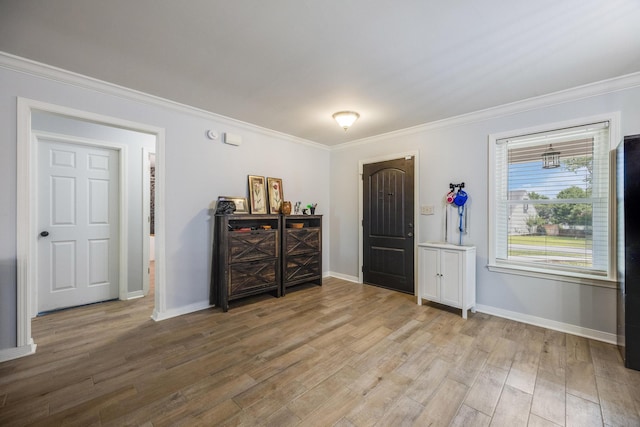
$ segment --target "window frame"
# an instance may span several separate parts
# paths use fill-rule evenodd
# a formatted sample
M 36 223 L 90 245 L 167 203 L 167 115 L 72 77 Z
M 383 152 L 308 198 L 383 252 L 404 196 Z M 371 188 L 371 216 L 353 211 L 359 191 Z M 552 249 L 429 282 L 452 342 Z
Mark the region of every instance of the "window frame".
M 620 140 L 620 112 L 613 112 L 604 114 L 545 124 L 533 127 L 517 129 L 488 135 L 488 269 L 493 272 L 505 273 L 538 278 L 612 288 L 617 288 L 616 249 L 616 228 L 615 155 L 611 155 Z M 520 263 L 496 258 L 497 248 L 497 205 L 498 199 L 496 195 L 496 147 L 499 140 L 535 133 L 548 132 L 565 128 L 581 126 L 591 123 L 609 121 L 609 182 L 608 199 L 609 203 L 608 216 L 609 237 L 608 246 L 608 263 L 606 275 L 584 272 L 566 271 L 538 266 L 524 265 Z

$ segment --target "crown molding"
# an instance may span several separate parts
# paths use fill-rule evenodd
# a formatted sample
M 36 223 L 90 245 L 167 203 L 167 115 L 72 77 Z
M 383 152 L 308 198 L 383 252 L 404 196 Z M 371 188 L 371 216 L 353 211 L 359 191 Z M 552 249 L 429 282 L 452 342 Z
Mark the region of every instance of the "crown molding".
M 122 86 L 70 71 L 0 51 L 0 68 L 3 68 L 66 84 L 80 88 L 87 89 L 133 101 L 140 102 L 144 104 L 156 106 L 214 121 L 222 125 L 231 126 L 263 135 L 327 151 L 331 149 L 328 146 L 312 141 L 294 136 L 208 111 Z
M 332 146 L 301 138 L 177 102 L 73 72 L 49 65 L 0 51 L 0 67 L 102 93 L 199 117 L 208 120 L 213 120 L 223 125 L 231 126 L 275 138 L 327 151 L 339 151 L 388 139 L 406 136 L 436 129 L 462 125 L 502 117 L 588 98 L 640 86 L 640 72 L 633 73 L 601 81 L 559 91 L 469 113 L 377 135 Z
M 493 119 L 576 101 L 605 94 L 633 88 L 640 86 L 640 72 L 629 74 L 605 80 L 530 98 L 457 116 L 377 135 L 332 146 L 332 151 L 338 151 L 386 140 L 442 128 L 457 126 Z

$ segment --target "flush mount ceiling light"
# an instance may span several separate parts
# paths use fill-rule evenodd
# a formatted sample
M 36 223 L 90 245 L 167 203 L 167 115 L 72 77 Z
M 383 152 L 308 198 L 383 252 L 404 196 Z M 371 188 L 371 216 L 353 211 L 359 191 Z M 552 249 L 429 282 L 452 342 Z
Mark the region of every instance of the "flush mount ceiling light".
M 560 152 L 554 151 L 551 144 L 550 144 L 548 149 L 542 154 L 542 158 L 543 164 L 542 168 L 547 169 L 558 168 L 560 165 Z
M 341 111 L 333 114 L 332 116 L 345 131 L 349 130 L 347 129 L 361 116 L 357 112 L 351 111 Z

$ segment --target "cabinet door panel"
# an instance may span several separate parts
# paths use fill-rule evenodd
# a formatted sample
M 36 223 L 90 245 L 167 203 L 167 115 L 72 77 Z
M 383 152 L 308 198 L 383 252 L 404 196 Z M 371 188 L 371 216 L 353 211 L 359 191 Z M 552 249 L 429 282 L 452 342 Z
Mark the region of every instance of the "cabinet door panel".
M 267 230 L 263 231 L 241 232 L 229 232 L 229 242 L 228 259 L 230 263 L 249 261 L 270 258 L 278 257 L 277 230 Z
M 234 264 L 229 266 L 228 289 L 228 296 L 234 296 L 259 289 L 278 285 L 278 259 L 271 259 L 269 260 Z
M 439 264 L 438 249 L 420 248 L 419 253 L 420 277 L 421 297 L 436 302 L 440 301 L 439 270 Z
M 293 255 L 312 252 L 318 252 L 320 249 L 320 230 L 317 228 L 313 228 L 309 229 L 286 229 L 285 234 L 286 242 L 285 247 L 287 255 Z
M 284 278 L 285 282 L 300 280 L 307 278 L 313 278 L 318 276 L 321 274 L 319 269 L 320 261 L 320 254 L 311 254 L 309 255 L 301 255 L 289 257 L 288 256 L 285 268 L 285 276 Z
M 462 298 L 462 264 L 461 253 L 457 251 L 442 250 L 441 253 L 441 268 L 442 290 L 441 298 L 443 303 L 455 307 L 460 307 Z

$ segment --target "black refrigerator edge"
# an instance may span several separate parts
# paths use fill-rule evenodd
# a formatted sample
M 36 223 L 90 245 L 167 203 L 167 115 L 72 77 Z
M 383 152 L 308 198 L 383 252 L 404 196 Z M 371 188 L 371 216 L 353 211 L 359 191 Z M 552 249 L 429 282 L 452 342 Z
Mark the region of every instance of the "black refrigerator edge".
M 616 188 L 617 210 L 617 261 L 619 285 L 617 299 L 617 341 L 626 367 L 640 371 L 640 135 L 626 136 L 616 149 Z

